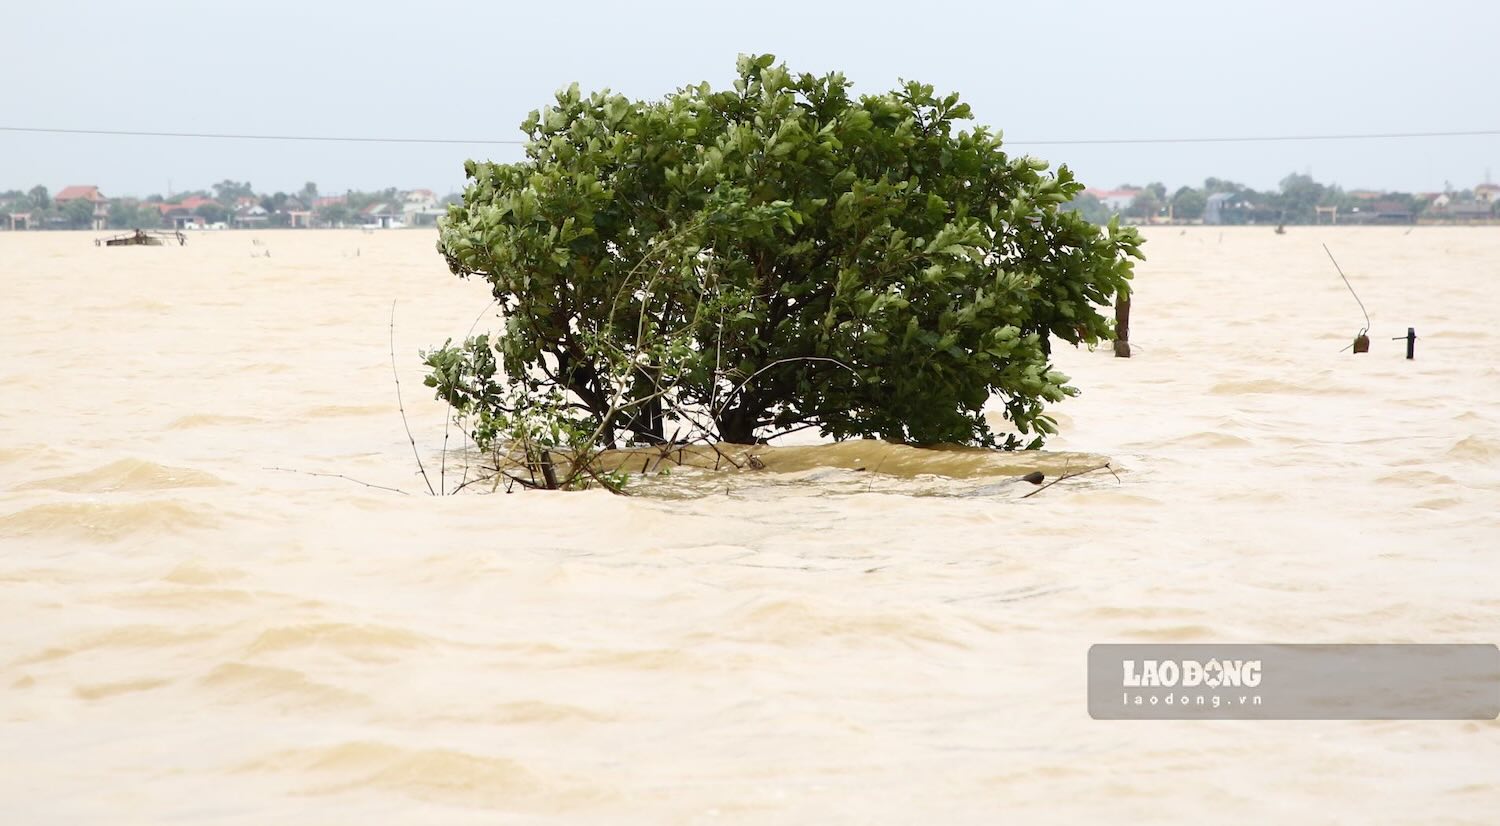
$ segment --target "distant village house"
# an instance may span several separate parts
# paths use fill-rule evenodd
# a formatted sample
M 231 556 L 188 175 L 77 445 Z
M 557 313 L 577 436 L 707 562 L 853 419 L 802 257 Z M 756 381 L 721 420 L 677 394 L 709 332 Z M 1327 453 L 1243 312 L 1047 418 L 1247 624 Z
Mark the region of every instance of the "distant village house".
M 403 212 L 388 203 L 378 202 L 365 207 L 360 214 L 361 224 L 366 227 L 371 228 L 387 229 L 404 227 Z
M 218 206 L 217 202 L 212 199 L 201 196 L 190 196 L 177 203 L 164 203 L 156 205 L 161 213 L 163 224 L 175 230 L 202 228 L 207 224 L 206 219 L 197 212 L 198 208 L 208 205 Z
M 446 214 L 446 210 L 440 208 L 437 196 L 433 191 L 426 189 L 415 189 L 404 194 L 402 206 L 403 222 L 406 226 L 418 227 L 435 225 L 438 218 Z
M 92 228 L 96 231 L 103 230 L 108 226 L 109 210 L 109 200 L 100 193 L 97 186 L 70 185 L 66 187 L 51 199 L 56 205 L 61 206 L 70 202 L 82 200 L 91 203 L 93 208 L 92 217 Z
M 1122 212 L 1129 208 L 1134 200 L 1141 190 L 1134 188 L 1105 189 L 1087 188 L 1085 193 L 1094 197 L 1105 207 L 1112 212 Z

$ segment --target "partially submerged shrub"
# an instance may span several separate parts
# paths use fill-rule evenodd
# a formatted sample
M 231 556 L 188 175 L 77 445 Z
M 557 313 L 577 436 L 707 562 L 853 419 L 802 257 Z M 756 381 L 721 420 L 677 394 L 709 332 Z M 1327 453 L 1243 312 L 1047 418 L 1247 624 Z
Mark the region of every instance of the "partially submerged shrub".
M 915 82 L 885 94 L 854 98 L 843 75 L 794 75 L 768 55 L 741 58 L 733 91 L 690 85 L 659 101 L 633 101 L 604 91 L 584 97 L 575 84 L 525 121 L 526 159 L 510 164 L 468 162 L 465 198 L 440 223 L 440 250 L 456 275 L 486 279 L 505 322 L 503 332 L 428 353 L 429 383 L 470 423 L 480 446 L 529 439 L 542 449 L 587 452 L 628 440 L 655 444 L 681 435 L 743 443 L 809 427 L 833 438 L 866 436 L 917 443 L 998 444 L 981 411 L 996 396 L 1016 429 L 999 447 L 1038 447 L 1055 426 L 1043 407 L 1078 392 L 1049 364 L 1050 338 L 1091 345 L 1110 336 L 1110 321 L 1097 310 L 1127 288 L 1141 239 L 1128 227 L 1097 227 L 1060 208 L 1083 189 L 1067 168 L 1003 152 L 999 136 L 982 127 L 959 129 L 969 106 Z

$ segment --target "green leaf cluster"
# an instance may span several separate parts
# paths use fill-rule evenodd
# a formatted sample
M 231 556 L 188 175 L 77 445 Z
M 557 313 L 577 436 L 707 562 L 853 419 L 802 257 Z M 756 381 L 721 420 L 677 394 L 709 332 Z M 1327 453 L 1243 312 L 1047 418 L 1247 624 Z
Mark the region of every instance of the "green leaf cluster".
M 486 279 L 506 321 L 502 333 L 484 344 L 499 356 L 487 378 L 533 394 L 559 393 L 609 439 L 662 440 L 668 419 L 701 414 L 718 438 L 739 443 L 806 426 L 835 438 L 866 436 L 917 443 L 997 443 L 981 412 L 993 397 L 1026 440 L 1007 438 L 1004 447 L 1036 446 L 1055 428 L 1044 407 L 1077 392 L 1049 362 L 1051 340 L 1090 345 L 1110 336 L 1110 322 L 1099 310 L 1127 288 L 1141 239 L 1130 227 L 1097 227 L 1063 208 L 1084 189 L 1067 168 L 1004 152 L 999 134 L 970 123 L 974 114 L 958 97 L 912 81 L 884 94 L 855 97 L 843 74 L 794 74 L 769 55 L 741 56 L 732 90 L 690 85 L 656 101 L 634 101 L 608 91 L 584 95 L 575 83 L 525 120 L 525 159 L 511 164 L 468 162 L 465 197 L 440 222 L 439 249 L 457 275 Z M 483 391 L 455 389 L 466 380 L 443 385 L 483 407 Z

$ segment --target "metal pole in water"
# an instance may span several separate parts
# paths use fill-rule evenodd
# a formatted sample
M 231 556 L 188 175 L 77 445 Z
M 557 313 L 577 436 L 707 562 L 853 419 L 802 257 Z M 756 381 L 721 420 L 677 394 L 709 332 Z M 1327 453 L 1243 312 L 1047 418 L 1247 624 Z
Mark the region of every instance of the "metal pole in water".
M 1407 335 L 1403 337 L 1395 337 L 1391 340 L 1400 340 L 1403 338 L 1406 340 L 1406 360 L 1414 360 L 1414 354 L 1415 342 L 1417 338 L 1414 328 L 1409 327 Z

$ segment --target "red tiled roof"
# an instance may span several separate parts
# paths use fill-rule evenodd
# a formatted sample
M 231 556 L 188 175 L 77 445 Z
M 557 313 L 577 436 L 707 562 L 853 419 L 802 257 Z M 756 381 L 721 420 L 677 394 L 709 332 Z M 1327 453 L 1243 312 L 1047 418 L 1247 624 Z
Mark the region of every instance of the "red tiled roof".
M 175 204 L 165 203 L 158 205 L 159 209 L 165 214 L 173 210 L 181 209 L 191 211 L 196 209 L 201 206 L 208 204 L 218 204 L 212 199 L 194 195 L 184 199 L 179 203 Z
M 175 211 L 183 211 L 190 212 L 205 204 L 215 204 L 216 202 L 210 199 L 199 196 L 192 196 L 177 204 L 169 203 L 154 204 L 164 216 Z
M 96 203 L 107 200 L 99 191 L 97 186 L 72 185 L 66 187 L 52 198 L 54 202 L 63 202 L 81 199 Z

